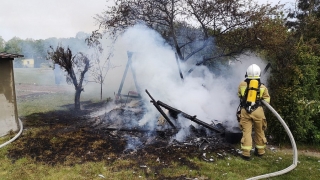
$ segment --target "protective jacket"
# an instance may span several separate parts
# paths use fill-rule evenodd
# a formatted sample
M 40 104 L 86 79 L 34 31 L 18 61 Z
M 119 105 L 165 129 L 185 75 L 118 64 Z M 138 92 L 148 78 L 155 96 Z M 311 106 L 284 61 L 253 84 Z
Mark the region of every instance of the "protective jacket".
M 259 84 L 259 90 L 257 96 L 256 102 L 256 106 L 252 112 L 248 112 L 245 107 L 241 106 L 239 117 L 240 125 L 243 135 L 241 140 L 241 144 L 242 154 L 244 156 L 250 157 L 250 152 L 252 148 L 252 129 L 254 129 L 254 135 L 253 140 L 255 144 L 256 152 L 257 150 L 258 155 L 263 155 L 265 152 L 265 147 L 267 142 L 264 131 L 266 130 L 267 126 L 266 118 L 265 117 L 263 107 L 262 109 L 260 100 L 264 100 L 270 104 L 270 96 L 268 90 L 264 84 Z M 248 79 L 239 84 L 238 90 L 238 94 L 239 98 L 243 101 L 244 97 L 246 94 L 246 90 L 248 86 Z

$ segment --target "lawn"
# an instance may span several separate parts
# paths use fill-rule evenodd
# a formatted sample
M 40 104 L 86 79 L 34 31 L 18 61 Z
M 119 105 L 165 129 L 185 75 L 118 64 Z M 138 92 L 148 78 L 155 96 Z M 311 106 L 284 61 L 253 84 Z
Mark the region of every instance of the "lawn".
M 68 92 L 46 93 L 18 99 L 18 107 L 19 115 L 24 124 L 23 134 L 14 142 L 0 149 L 0 180 L 25 179 L 67 179 L 112 179 L 116 180 L 165 179 L 171 180 L 194 179 L 202 180 L 209 179 L 228 179 L 232 180 L 244 179 L 281 170 L 292 164 L 292 151 L 289 144 L 273 145 L 269 144 L 266 155 L 261 158 L 253 156 L 252 161 L 244 161 L 237 155 L 221 150 L 203 150 L 196 147 L 171 147 L 159 145 L 153 145 L 147 148 L 124 153 L 124 141 L 115 138 L 119 135 L 103 131 L 95 131 L 85 124 L 80 123 L 88 120 L 82 114 L 75 116 L 72 110 L 73 93 Z M 320 179 L 320 146 L 298 145 L 299 155 L 299 162 L 297 167 L 288 173 L 280 176 L 269 178 L 272 179 L 308 179 L 315 180 Z M 84 114 L 95 108 L 106 106 L 109 102 L 104 100 L 85 98 L 82 101 Z M 28 77 L 20 77 L 24 72 L 20 72 L 15 75 L 17 79 L 16 83 L 30 81 L 30 83 L 49 84 L 39 80 L 33 81 Z M 0 138 L 0 144 L 4 143 L 16 134 L 12 133 Z M 232 145 L 235 149 L 239 148 L 239 144 Z M 212 161 L 203 160 L 204 156 Z M 33 77 L 39 75 L 35 73 Z

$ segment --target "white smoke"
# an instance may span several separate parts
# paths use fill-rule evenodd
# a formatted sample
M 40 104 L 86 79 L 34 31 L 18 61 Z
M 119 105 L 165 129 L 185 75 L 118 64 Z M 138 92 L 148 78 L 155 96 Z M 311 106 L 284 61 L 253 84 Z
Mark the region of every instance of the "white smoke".
M 132 67 L 136 74 L 136 78 L 140 89 L 140 93 L 145 101 L 147 112 L 139 123 L 142 127 L 146 125 L 150 128 L 155 128 L 159 114 L 155 107 L 150 102 L 150 98 L 145 92 L 146 88 L 154 98 L 163 102 L 192 116 L 197 114 L 197 118 L 207 123 L 211 124 L 213 120 L 218 120 L 223 124 L 230 127 L 239 126 L 235 115 L 239 102 L 237 95 L 237 89 L 240 82 L 244 80 L 245 71 L 250 64 L 255 63 L 263 69 L 265 65 L 262 60 L 254 56 L 241 56 L 238 61 L 231 63 L 230 68 L 220 75 L 216 76 L 209 71 L 207 67 L 203 66 L 196 67 L 192 73 L 187 76 L 187 71 L 193 67 L 186 63 L 179 62 L 184 76 L 184 81 L 180 77 L 174 51 L 156 31 L 150 29 L 143 25 L 138 25 L 129 28 L 117 42 L 115 46 L 115 52 L 113 60 L 114 64 L 119 65 L 119 68 L 115 71 L 110 72 L 109 76 L 119 84 L 121 80 L 128 57 L 127 56 L 128 51 L 133 52 L 132 63 Z M 127 92 L 131 89 L 136 90 L 132 80 L 132 74 L 128 72 L 124 87 L 123 92 Z M 180 118 L 179 121 L 184 128 L 196 123 L 189 120 Z M 181 130 L 176 138 L 183 139 L 184 130 Z

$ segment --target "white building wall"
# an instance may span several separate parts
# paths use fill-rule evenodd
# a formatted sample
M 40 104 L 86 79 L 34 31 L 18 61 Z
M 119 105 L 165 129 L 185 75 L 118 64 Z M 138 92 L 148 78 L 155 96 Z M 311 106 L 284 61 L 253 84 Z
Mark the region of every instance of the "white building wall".
M 15 117 L 14 104 L 7 101 L 5 96 L 3 95 L 5 94 L 0 94 L 0 116 L 1 114 L 0 121 L 0 137 L 5 135 L 10 131 L 16 131 L 17 129 L 17 125 L 15 119 Z
M 13 67 L 12 60 L 0 60 L 0 136 L 3 136 L 7 134 L 11 131 L 17 131 L 18 129 L 18 124 L 17 122 L 18 118 L 16 106 L 16 99 L 15 95 L 14 82 Z

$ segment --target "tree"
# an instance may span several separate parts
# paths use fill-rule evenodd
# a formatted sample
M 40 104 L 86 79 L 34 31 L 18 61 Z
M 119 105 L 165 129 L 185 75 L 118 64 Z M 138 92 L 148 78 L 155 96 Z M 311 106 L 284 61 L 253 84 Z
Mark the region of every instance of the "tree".
M 112 53 L 108 53 L 108 57 L 107 57 L 104 59 L 101 58 L 101 54 L 99 50 L 95 47 L 94 50 L 94 54 L 93 52 L 92 58 L 94 62 L 93 66 L 91 66 L 90 70 L 89 70 L 92 76 L 94 82 L 98 83 L 100 86 L 100 98 L 102 101 L 102 94 L 103 86 L 106 76 L 108 72 L 111 68 L 113 68 L 115 67 L 111 65 L 110 58 L 112 55 Z
M 141 22 L 145 23 L 149 27 L 159 32 L 162 36 L 175 50 L 178 56 L 181 61 L 187 61 L 196 55 L 201 55 L 203 58 L 195 64 L 200 65 L 209 61 L 218 59 L 226 56 L 233 57 L 253 48 L 260 44 L 255 31 L 251 31 L 249 36 L 247 36 L 248 29 L 264 18 L 279 14 L 278 9 L 281 6 L 259 5 L 250 0 L 170 0 L 116 0 L 115 5 L 110 7 L 102 14 L 97 16 L 96 19 L 100 24 L 101 29 L 110 33 L 116 37 L 127 28 Z M 102 37 L 101 32 L 97 30 L 93 32 L 89 39 L 91 44 L 97 43 L 97 39 Z
M 275 59 L 272 63 L 272 75 L 269 82 L 269 86 L 272 87 L 272 105 L 284 119 L 294 135 L 296 140 L 302 142 L 309 143 L 313 142 L 318 144 L 320 141 L 320 128 L 317 117 L 320 113 L 320 97 L 319 86 L 316 80 L 319 75 L 317 65 L 320 61 L 319 57 L 314 55 L 313 48 L 313 44 L 300 40 L 294 47 L 289 56 L 290 61 L 282 61 Z M 272 133 L 274 138 L 279 142 L 281 142 L 288 139 L 283 128 L 277 122 L 273 116 L 269 115 L 269 129 Z
M 34 67 L 40 67 L 41 63 L 44 63 L 46 59 L 46 52 L 44 42 L 43 40 L 36 40 L 28 38 L 29 39 L 23 40 L 21 40 L 20 44 L 21 50 L 24 55 L 25 58 L 30 58 L 34 59 Z
M 80 52 L 75 55 L 72 54 L 72 52 L 69 47 L 65 48 L 60 45 L 58 45 L 55 50 L 51 45 L 48 54 L 47 59 L 52 61 L 54 64 L 58 64 L 61 67 L 67 72 L 67 77 L 66 79 L 68 83 L 72 83 L 74 85 L 75 89 L 75 96 L 74 100 L 75 110 L 80 110 L 80 97 L 81 93 L 84 89 L 83 88 L 83 83 L 86 72 L 88 71 L 90 66 L 90 62 L 87 56 L 84 54 Z
M 2 37 L 1 35 L 0 37 L 0 52 L 4 52 L 5 44 L 5 42 L 3 38 Z
M 299 0 L 298 3 L 297 8 L 293 10 L 288 14 L 288 18 L 287 25 L 291 29 L 296 31 L 298 35 L 302 35 L 300 34 L 304 32 L 309 30 L 307 28 L 308 24 L 309 26 L 308 20 L 309 22 L 310 18 L 315 18 L 313 17 L 319 18 L 320 16 L 320 1 L 316 0 Z
M 20 38 L 16 37 L 15 37 L 11 39 L 7 42 L 6 42 L 4 50 L 5 52 L 15 54 L 22 54 L 22 50 L 21 45 L 22 40 Z M 18 58 L 13 62 L 15 67 L 20 67 L 24 66 L 22 64 L 21 58 Z
M 268 24 L 275 33 L 275 38 L 268 39 L 269 43 L 273 44 L 275 48 L 270 48 L 270 46 L 266 46 L 263 51 L 266 55 L 265 57 L 272 63 L 271 76 L 268 83 L 272 96 L 271 104 L 283 118 L 293 133 L 297 141 L 308 143 L 320 143 L 320 124 L 318 120 L 320 116 L 320 94 L 319 89 L 320 85 L 319 80 L 320 75 L 319 66 L 320 61 L 319 56 L 320 48 L 318 39 L 319 35 L 317 29 L 320 27 L 319 18 L 316 13 L 318 8 L 315 4 L 316 1 L 302 0 L 298 3 L 299 10 L 295 12 L 291 12 L 287 18 L 296 17 L 295 21 L 287 21 L 285 28 L 276 28 L 275 24 Z M 267 115 L 268 121 L 269 131 L 277 142 L 282 142 L 288 139 L 282 126 L 279 126 L 278 120 L 270 113 Z M 290 27 L 290 31 L 285 29 Z
M 11 39 L 7 42 L 6 41 L 5 48 L 5 52 L 15 54 L 21 54 L 22 52 L 22 50 L 20 44 L 23 41 L 20 39 L 21 38 L 15 37 Z
M 320 28 L 320 1 L 310 0 L 299 0 L 297 9 L 289 14 L 286 24 L 289 29 L 290 27 L 289 35 L 286 39 L 287 45 L 285 44 L 274 50 L 267 53 L 272 63 L 272 75 L 269 80 L 269 84 L 272 88 L 272 104 L 282 116 L 295 136 L 296 141 L 308 143 L 320 143 L 320 124 L 318 120 L 320 117 L 320 71 L 319 67 L 320 63 L 320 46 L 318 29 Z M 284 130 L 279 125 L 273 116 L 270 115 L 269 124 L 269 130 L 278 142 L 287 140 Z M 289 19 L 294 17 L 294 20 Z
M 314 42 L 313 45 L 313 50 L 315 54 L 315 55 L 320 56 L 320 34 L 318 33 L 320 26 L 320 1 L 318 0 L 299 0 L 298 2 L 298 6 L 297 10 L 291 12 L 288 16 L 287 26 L 291 28 L 295 33 L 295 37 L 296 39 L 300 39 L 302 38 L 305 42 L 310 41 Z M 320 69 L 318 69 L 318 73 L 319 75 L 317 79 L 319 85 L 320 83 Z M 293 20 L 289 19 L 293 17 Z M 320 61 L 318 65 L 319 67 L 320 65 Z

